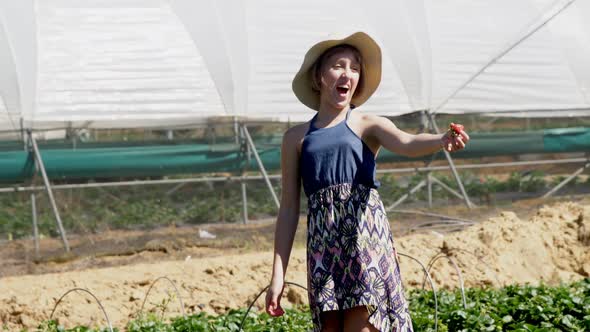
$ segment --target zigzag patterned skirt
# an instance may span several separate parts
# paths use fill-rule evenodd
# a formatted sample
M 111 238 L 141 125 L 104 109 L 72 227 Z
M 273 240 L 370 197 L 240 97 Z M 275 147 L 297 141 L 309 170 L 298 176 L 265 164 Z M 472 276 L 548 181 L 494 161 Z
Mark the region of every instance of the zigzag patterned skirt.
M 322 329 L 320 317 L 321 312 L 333 310 L 342 310 L 358 306 L 366 306 L 369 316 L 369 322 L 381 332 L 405 332 L 413 330 L 407 302 L 404 296 L 397 256 L 394 246 L 393 238 L 383 204 L 376 189 L 360 184 L 344 183 L 323 188 L 308 197 L 307 237 L 308 296 L 314 325 L 314 332 L 318 332 Z

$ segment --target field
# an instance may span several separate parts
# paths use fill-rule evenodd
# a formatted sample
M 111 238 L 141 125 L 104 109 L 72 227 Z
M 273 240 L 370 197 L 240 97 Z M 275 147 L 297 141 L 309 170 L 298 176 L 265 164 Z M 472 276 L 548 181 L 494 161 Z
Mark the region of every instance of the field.
M 590 328 L 590 278 L 581 281 L 554 287 L 542 286 L 510 286 L 497 290 L 491 288 L 481 289 L 468 289 L 464 296 L 470 301 L 461 306 L 462 295 L 460 291 L 442 291 L 437 293 L 437 312 L 433 311 L 435 307 L 434 293 L 430 291 L 413 290 L 409 296 L 415 331 L 586 331 Z M 125 328 L 130 332 L 215 331 L 288 331 L 302 332 L 311 330 L 312 325 L 308 308 L 304 306 L 299 306 L 293 309 L 287 309 L 286 314 L 279 318 L 272 318 L 267 313 L 254 314 L 243 309 L 231 310 L 223 315 L 214 316 L 200 313 L 168 320 L 160 313 L 149 313 L 129 322 Z M 43 331 L 63 331 L 57 322 L 53 320 L 42 323 L 39 329 Z M 87 331 L 85 327 L 79 327 L 66 330 L 78 332 Z M 437 317 L 437 326 L 433 323 Z
M 88 289 L 101 301 L 113 325 L 122 330 L 132 321 L 137 321 L 146 293 L 156 279 L 166 275 L 178 288 L 178 295 L 167 280 L 161 279 L 153 287 L 145 304 L 145 312 L 152 312 L 162 324 L 170 317 L 182 317 L 179 299 L 183 301 L 185 313 L 189 315 L 214 315 L 216 319 L 237 320 L 235 310 L 247 307 L 268 283 L 272 261 L 272 241 L 274 227 L 271 220 L 247 225 L 200 225 L 218 237 L 214 239 L 198 239 L 198 226 L 159 228 L 150 233 L 135 231 L 116 231 L 93 235 L 94 246 L 119 242 L 131 249 L 147 236 L 150 240 L 144 243 L 142 248 L 119 254 L 84 257 L 64 257 L 13 269 L 15 275 L 2 278 L 0 285 L 0 319 L 7 330 L 33 329 L 48 319 L 57 300 L 68 290 L 76 287 Z M 517 284 L 545 285 L 552 286 L 579 281 L 590 275 L 590 199 L 586 196 L 570 196 L 566 199 L 524 200 L 513 203 L 511 211 L 498 208 L 480 207 L 470 213 L 481 217 L 477 224 L 458 232 L 425 232 L 395 237 L 398 251 L 416 258 L 425 263 L 440 253 L 446 253 L 454 259 L 459 267 L 466 288 L 497 288 Z M 53 317 L 65 327 L 106 325 L 102 313 L 91 297 L 83 293 L 71 293 L 58 306 Z M 301 219 L 286 279 L 305 286 L 305 252 L 304 245 L 305 221 Z M 452 266 L 441 259 L 431 267 L 431 275 L 437 289 L 458 289 L 459 278 Z M 422 289 L 423 274 L 419 266 L 411 260 L 401 256 L 402 274 L 407 292 Z M 299 308 L 292 317 L 296 319 L 307 301 L 305 290 L 290 286 L 283 294 L 282 304 L 288 308 Z M 20 239 L 2 247 L 3 261 L 31 244 Z M 473 312 L 480 309 L 453 310 L 446 323 L 463 319 L 467 322 L 473 319 Z M 579 286 L 581 303 L 572 302 L 574 307 L 588 306 L 588 286 L 584 283 Z M 394 234 L 404 222 L 403 215 L 390 214 L 390 220 Z M 587 323 L 583 315 L 574 319 L 559 311 L 561 319 L 579 326 Z M 58 239 L 44 239 L 42 246 L 60 248 Z M 442 306 L 456 302 L 457 291 L 452 302 L 447 295 L 439 295 Z M 81 237 L 73 240 L 73 246 L 90 243 L 88 238 Z M 487 293 L 477 294 L 479 290 L 470 290 L 468 298 L 487 297 Z M 432 322 L 428 315 L 422 316 L 416 311 L 417 322 L 425 320 Z M 261 298 L 254 305 L 256 311 L 263 307 Z M 456 213 L 467 213 L 466 208 L 455 207 Z M 425 298 L 415 303 L 428 303 L 428 295 L 418 295 Z M 22 275 L 23 269 L 27 269 L 38 274 Z

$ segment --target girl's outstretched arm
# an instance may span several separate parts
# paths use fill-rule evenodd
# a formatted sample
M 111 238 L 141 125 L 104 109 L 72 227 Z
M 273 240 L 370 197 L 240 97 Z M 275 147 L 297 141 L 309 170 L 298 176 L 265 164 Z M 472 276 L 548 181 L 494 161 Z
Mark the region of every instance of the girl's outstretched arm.
M 281 149 L 281 160 L 282 182 L 281 200 L 278 217 L 276 222 L 274 246 L 274 256 L 271 281 L 271 285 L 267 294 L 267 302 L 266 309 L 268 313 L 274 316 L 282 315 L 283 311 L 280 305 L 280 299 L 284 284 L 284 280 L 295 235 L 299 219 L 301 182 L 300 178 L 298 144 L 301 137 L 301 128 L 298 126 L 288 129 L 283 138 Z
M 393 152 L 402 155 L 410 157 L 417 157 L 434 153 L 444 148 L 450 152 L 463 149 L 469 140 L 467 133 L 463 130 L 454 135 L 453 131 L 449 130 L 443 134 L 432 134 L 428 133 L 412 134 L 403 131 L 396 127 L 394 123 L 388 119 L 384 117 L 373 115 L 365 115 L 365 121 L 369 122 L 368 126 L 371 136 L 376 137 L 380 145 Z

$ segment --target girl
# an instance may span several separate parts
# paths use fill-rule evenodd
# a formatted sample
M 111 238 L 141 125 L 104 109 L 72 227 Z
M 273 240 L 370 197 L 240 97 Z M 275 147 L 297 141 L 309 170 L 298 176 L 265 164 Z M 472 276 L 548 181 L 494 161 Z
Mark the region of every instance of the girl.
M 307 52 L 303 63 L 292 84 L 294 93 L 303 104 L 318 111 L 310 121 L 290 128 L 284 135 L 281 152 L 282 182 L 282 194 L 275 236 L 275 250 L 271 282 L 266 297 L 266 311 L 274 317 L 284 314 L 279 302 L 283 291 L 285 274 L 299 217 L 301 183 L 308 200 L 307 229 L 307 254 L 308 296 L 315 332 L 324 331 L 398 331 L 413 331 L 407 302 L 404 296 L 397 256 L 388 220 L 377 189 L 380 185 L 375 176 L 375 160 L 381 146 L 396 153 L 411 157 L 431 154 L 443 148 L 452 151 L 464 148 L 470 137 L 461 129 L 437 135 L 425 134 L 413 135 L 400 130 L 387 118 L 363 113 L 359 107 L 373 94 L 381 80 L 381 51 L 376 42 L 365 33 L 358 32 L 343 39 L 323 41 L 315 45 Z

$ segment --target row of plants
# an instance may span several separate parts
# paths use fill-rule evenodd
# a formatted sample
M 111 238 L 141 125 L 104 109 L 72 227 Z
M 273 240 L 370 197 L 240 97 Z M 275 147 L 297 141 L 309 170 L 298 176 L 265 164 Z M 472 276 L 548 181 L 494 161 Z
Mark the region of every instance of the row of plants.
M 221 222 L 240 222 L 242 213 L 242 204 L 241 189 L 239 183 L 224 183 L 214 182 L 209 184 L 199 183 L 186 185 L 170 194 L 166 193 L 174 186 L 162 186 L 151 185 L 139 187 L 94 188 L 53 191 L 55 196 L 64 226 L 69 233 L 92 233 L 110 229 L 148 229 L 161 226 Z M 26 237 L 32 235 L 32 214 L 30 193 L 11 193 L 0 195 L 0 239 Z M 249 219 L 263 218 L 276 214 L 276 208 L 264 183 L 250 182 L 247 187 Z M 45 193 L 39 193 L 36 200 L 39 233 L 53 237 L 58 236 L 52 209 Z M 275 183 L 275 192 L 280 192 L 280 187 Z
M 514 285 L 499 289 L 466 289 L 467 306 L 463 308 L 460 291 L 437 291 L 438 305 L 438 331 L 444 332 L 491 331 L 523 331 L 548 332 L 569 331 L 573 332 L 590 331 L 590 277 L 577 282 L 551 287 L 542 284 L 538 286 L 524 285 Z M 203 332 L 207 331 L 228 332 L 240 332 L 240 325 L 245 313 L 244 309 L 229 311 L 226 315 L 212 316 L 201 313 L 186 317 L 175 318 L 168 320 L 154 313 L 128 323 L 124 330 L 131 332 Z M 286 314 L 278 318 L 274 318 L 265 313 L 249 313 L 242 331 L 262 332 L 267 331 L 302 332 L 312 330 L 312 325 L 308 306 L 285 310 Z M 434 295 L 432 291 L 412 290 L 409 295 L 410 309 L 415 331 L 435 331 Z M 67 329 L 58 325 L 55 321 L 49 321 L 40 325 L 36 331 L 49 332 L 73 332 L 106 331 L 106 329 L 94 329 L 81 326 Z
M 242 193 L 239 183 L 209 183 L 187 184 L 173 192 L 169 193 L 171 186 L 156 186 L 76 189 L 56 191 L 55 195 L 63 221 L 68 232 L 85 234 L 102 231 L 106 229 L 149 229 L 157 226 L 207 223 L 214 222 L 240 222 L 242 217 Z M 462 179 L 467 192 L 473 198 L 483 203 L 493 204 L 495 194 L 513 192 L 521 193 L 544 191 L 560 182 L 563 178 L 557 177 L 550 180 L 545 174 L 539 171 L 526 173 L 514 172 L 503 182 L 491 176 L 482 176 L 467 172 L 462 172 Z M 0 194 L 0 238 L 18 238 L 28 236 L 32 233 L 32 214 L 29 193 Z M 269 196 L 268 189 L 263 181 L 252 181 L 247 184 L 248 209 L 249 219 L 255 219 L 276 216 L 277 210 L 273 200 Z M 380 192 L 383 202 L 393 202 L 425 178 L 420 175 L 401 177 L 387 174 L 378 177 L 382 184 Z M 48 236 L 58 236 L 52 211 L 45 193 L 37 195 L 37 213 L 40 232 Z M 455 198 L 436 184 L 433 188 L 433 196 L 435 200 L 449 200 Z M 583 186 L 590 188 L 590 178 L 583 180 L 579 177 L 569 183 L 569 188 Z M 451 187 L 456 187 L 455 179 L 450 176 L 438 174 L 437 178 Z M 413 199 L 426 201 L 426 189 L 415 193 Z M 305 197 L 302 192 L 301 203 L 301 213 L 305 213 L 307 206 Z M 275 192 L 280 194 L 280 182 L 274 181 Z
M 562 182 L 567 176 L 561 176 L 549 177 L 542 171 L 535 170 L 524 172 L 512 172 L 506 180 L 500 180 L 496 177 L 488 175 L 481 175 L 469 172 L 461 172 L 461 179 L 467 193 L 472 198 L 477 199 L 482 203 L 493 203 L 496 199 L 493 195 L 504 193 L 542 193 Z M 402 182 L 399 177 L 387 174 L 379 178 L 383 186 L 379 191 L 384 200 L 395 200 L 403 195 L 425 178 L 424 175 L 416 174 L 407 178 Z M 585 178 L 576 175 L 561 191 L 576 189 L 590 188 L 590 177 Z M 455 197 L 452 194 L 435 184 L 433 187 L 433 199 L 451 199 Z M 455 179 L 450 175 L 433 174 L 436 178 L 451 188 L 457 188 Z M 427 194 L 426 190 L 420 190 L 414 194 L 412 198 L 423 201 L 427 199 Z

